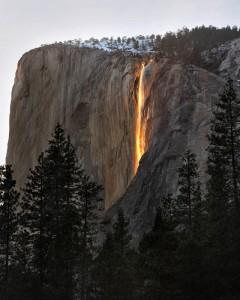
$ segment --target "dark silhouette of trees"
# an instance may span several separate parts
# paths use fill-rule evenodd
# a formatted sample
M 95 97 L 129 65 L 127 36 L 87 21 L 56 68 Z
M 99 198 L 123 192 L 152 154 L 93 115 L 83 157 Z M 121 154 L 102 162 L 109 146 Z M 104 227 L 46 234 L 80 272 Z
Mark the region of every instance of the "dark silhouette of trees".
M 208 173 L 210 176 L 207 187 L 208 215 L 208 242 L 209 274 L 209 281 L 213 283 L 209 289 L 210 294 L 222 296 L 226 295 L 226 299 L 234 294 L 238 295 L 239 291 L 236 287 L 240 282 L 235 275 L 237 265 L 239 268 L 239 252 L 240 248 L 239 237 L 239 219 L 240 215 L 239 206 L 239 143 L 240 133 L 239 129 L 240 107 L 240 103 L 234 88 L 233 81 L 229 78 L 225 86 L 223 93 L 221 94 L 213 112 L 213 119 L 211 123 L 211 130 L 209 135 L 208 162 Z M 230 281 L 235 287 L 230 289 Z
M 102 189 L 101 186 L 96 185 L 88 176 L 84 174 L 81 179 L 81 186 L 79 192 L 79 205 L 81 221 L 80 241 L 79 258 L 78 263 L 79 271 L 78 275 L 80 291 L 81 295 L 81 299 L 89 299 L 90 295 L 92 292 L 92 263 L 93 259 L 96 254 L 96 237 L 100 227 L 99 219 L 100 219 L 102 208 L 102 198 L 100 197 L 100 193 Z
M 101 188 L 94 183 L 84 172 L 77 160 L 74 149 L 69 138 L 66 138 L 63 130 L 60 125 L 57 125 L 47 150 L 39 156 L 37 167 L 30 171 L 25 188 L 23 190 L 23 196 L 21 202 L 20 227 L 20 235 L 23 239 L 19 241 L 20 256 L 27 254 L 25 261 L 27 268 L 35 280 L 33 294 L 40 299 L 73 299 L 76 292 L 79 287 L 79 279 L 81 283 L 80 288 L 82 299 L 87 299 L 85 285 L 89 284 L 86 278 L 91 260 L 91 256 L 89 256 L 93 250 L 94 237 L 97 232 L 97 224 L 98 216 L 97 214 L 101 207 L 101 198 L 99 195 Z M 20 244 L 24 239 L 25 245 Z
M 174 229 L 173 225 L 169 219 L 163 217 L 162 210 L 158 207 L 152 231 L 144 235 L 142 240 L 139 245 L 139 255 L 137 275 L 139 282 L 138 289 L 136 292 L 139 296 L 135 299 L 173 299 L 177 294 L 176 278 L 177 274 L 176 261 L 177 237 L 173 229 Z
M 10 166 L 0 167 L 0 273 L 1 299 L 16 300 L 80 299 L 129 300 L 137 299 L 192 300 L 212 299 L 227 300 L 240 299 L 240 224 L 239 191 L 240 129 L 239 125 L 240 111 L 240 103 L 233 82 L 229 77 L 222 94 L 214 105 L 213 117 L 210 125 L 207 170 L 207 184 L 203 187 L 199 179 L 198 165 L 195 154 L 188 150 L 182 158 L 182 164 L 178 171 L 178 187 L 176 195 L 168 195 L 159 199 L 160 207 L 156 209 L 155 220 L 151 231 L 144 234 L 138 245 L 129 232 L 132 227 L 121 208 L 114 216 L 112 225 L 108 222 L 105 237 L 100 234 L 102 207 L 101 187 L 96 184 L 85 173 L 78 161 L 69 137 L 66 137 L 61 125 L 57 125 L 47 148 L 39 157 L 37 165 L 30 171 L 21 198 L 15 188 L 15 182 L 12 177 L 12 170 Z M 177 51 L 175 46 L 176 40 L 182 37 L 182 32 L 174 37 L 169 34 L 173 49 Z M 187 30 L 184 34 L 186 38 L 192 32 Z M 139 36 L 138 41 L 144 41 L 143 37 Z M 157 37 L 160 43 L 163 38 Z
M 0 258 L 1 262 L 0 271 L 0 285 L 1 287 L 0 292 L 3 298 L 4 299 L 8 299 L 9 291 L 11 261 L 14 255 L 14 243 L 17 226 L 17 206 L 19 198 L 19 194 L 14 188 L 16 182 L 12 178 L 13 173 L 12 169 L 10 165 L 0 166 Z
M 120 208 L 118 211 L 117 219 L 113 226 L 113 230 L 106 234 L 106 238 L 99 252 L 99 254 L 95 261 L 96 265 L 95 274 L 96 272 L 96 282 L 98 293 L 97 299 L 116 300 L 134 299 L 135 287 L 135 267 L 136 255 L 135 251 L 131 248 L 130 243 L 132 238 L 128 231 L 128 227 L 129 223 L 126 219 L 122 210 Z
M 198 26 L 191 29 L 191 30 L 185 27 L 182 29 L 177 31 L 177 33 L 173 32 L 167 32 L 163 37 L 157 36 L 155 41 L 155 45 L 154 50 L 162 52 L 162 56 L 174 57 L 183 61 L 186 63 L 190 63 L 202 66 L 213 68 L 215 66 L 207 66 L 205 62 L 202 59 L 202 52 L 217 47 L 222 44 L 226 42 L 240 37 L 240 30 L 237 26 L 230 27 L 230 26 L 219 28 L 212 26 Z
M 201 208 L 201 201 L 202 201 L 198 170 L 198 168 L 195 156 L 192 152 L 188 150 L 185 154 L 182 159 L 182 166 L 178 169 L 179 176 L 179 180 L 178 184 L 179 192 L 177 199 L 180 212 L 183 218 L 183 222 L 188 226 L 190 230 L 195 226 L 194 222 L 197 218 L 200 213 L 199 211 Z

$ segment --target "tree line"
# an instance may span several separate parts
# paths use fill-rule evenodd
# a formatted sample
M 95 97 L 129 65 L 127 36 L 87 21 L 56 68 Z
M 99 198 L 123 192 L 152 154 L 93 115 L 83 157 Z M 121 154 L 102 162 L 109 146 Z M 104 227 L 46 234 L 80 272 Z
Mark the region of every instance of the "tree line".
M 62 43 L 55 42 L 58 44 L 62 44 L 79 47 L 102 48 L 107 48 L 111 51 L 132 52 L 132 56 L 135 53 L 151 53 L 154 55 L 161 57 L 166 57 L 181 61 L 185 63 L 192 64 L 207 68 L 214 71 L 218 63 L 217 59 L 210 62 L 207 62 L 203 57 L 204 51 L 210 50 L 235 39 L 240 38 L 240 28 L 236 26 L 228 26 L 220 28 L 213 26 L 206 26 L 197 26 L 190 29 L 185 27 L 175 32 L 171 31 L 167 32 L 164 34 L 140 35 L 133 37 L 122 37 L 112 38 L 105 37 L 101 39 L 91 38 L 88 40 L 82 41 L 81 39 L 69 40 Z M 217 49 L 214 55 L 218 57 Z M 220 53 L 220 56 L 224 55 L 224 53 Z M 221 48 L 220 52 L 224 50 Z
M 66 137 L 61 125 L 57 125 L 46 151 L 40 155 L 36 167 L 29 172 L 27 182 L 20 195 L 16 190 L 11 166 L 3 166 L 0 170 L 0 265 L 1 299 L 18 300 L 37 299 L 41 300 L 56 299 L 69 300 L 78 299 L 83 300 L 94 299 L 115 300 L 142 299 L 159 300 L 190 300 L 195 299 L 238 300 L 240 295 L 240 205 L 239 201 L 240 133 L 240 101 L 236 94 L 233 81 L 229 78 L 221 95 L 214 105 L 213 114 L 208 137 L 209 142 L 206 178 L 206 187 L 201 181 L 196 155 L 189 150 L 183 155 L 181 166 L 178 171 L 178 191 L 176 195 L 164 195 L 159 201 L 152 230 L 144 234 L 138 246 L 133 246 L 133 239 L 129 231 L 129 222 L 120 208 L 112 228 L 106 231 L 103 243 L 97 243 L 98 233 L 103 231 L 101 222 L 103 207 L 101 193 L 102 188 L 95 183 L 86 175 L 77 158 L 69 137 Z
M 240 28 L 236 26 L 231 27 L 229 26 L 218 28 L 214 26 L 206 26 L 197 26 L 191 29 L 185 27 L 177 32 L 168 32 L 163 36 L 157 36 L 154 45 L 154 49 L 159 52 L 163 55 L 169 57 L 182 60 L 183 62 L 198 65 L 202 67 L 210 68 L 214 68 L 214 65 L 209 65 L 203 60 L 202 55 L 204 51 L 219 47 L 221 45 L 229 41 L 231 41 L 240 37 Z
M 75 152 L 69 138 L 65 136 L 64 132 L 60 125 L 57 125 L 52 138 L 49 142 L 48 149 L 39 156 L 37 165 L 29 173 L 25 186 L 22 191 L 21 196 L 14 188 L 15 183 L 13 179 L 11 166 L 2 167 L 1 172 L 0 242 L 1 256 L 1 299 L 74 299 L 79 290 L 81 291 L 81 299 L 85 299 L 87 294 L 89 281 L 89 268 L 95 245 L 95 237 L 98 230 L 99 222 L 102 209 L 101 187 L 95 184 L 86 174 L 78 162 Z

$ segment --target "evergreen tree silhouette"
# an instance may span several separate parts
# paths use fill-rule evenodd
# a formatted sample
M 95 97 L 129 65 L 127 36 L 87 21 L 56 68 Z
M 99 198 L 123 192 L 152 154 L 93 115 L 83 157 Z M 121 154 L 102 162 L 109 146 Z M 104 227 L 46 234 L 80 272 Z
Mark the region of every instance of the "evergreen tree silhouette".
M 215 297 L 226 297 L 227 298 L 235 294 L 239 296 L 239 278 L 233 274 L 239 273 L 240 267 L 240 259 L 239 255 L 240 247 L 239 216 L 240 218 L 239 201 L 239 169 L 240 163 L 239 159 L 240 141 L 240 130 L 239 126 L 240 116 L 240 101 L 236 94 L 232 79 L 228 78 L 224 90 L 214 108 L 210 134 L 208 136 L 210 144 L 208 148 L 208 174 L 210 177 L 207 186 L 208 218 L 208 246 L 209 286 L 209 293 Z
M 182 159 L 182 165 L 178 171 L 179 178 L 178 185 L 179 193 L 177 197 L 178 204 L 180 212 L 183 218 L 183 222 L 188 226 L 191 231 L 194 225 L 195 220 L 198 216 L 200 217 L 201 212 L 199 211 L 201 208 L 201 203 L 202 199 L 199 179 L 198 168 L 195 155 L 190 151 L 188 149 Z
M 177 270 L 176 251 L 178 246 L 176 233 L 174 231 L 174 223 L 164 215 L 161 208 L 157 208 L 156 215 L 152 230 L 144 235 L 139 245 L 139 253 L 138 270 L 137 274 L 139 282 L 138 289 L 138 295 L 137 299 L 151 299 L 155 300 L 160 299 L 175 299 L 178 294 L 177 277 Z
M 8 299 L 9 295 L 9 288 L 10 274 L 11 262 L 13 258 L 14 254 L 15 240 L 15 236 L 17 228 L 17 209 L 19 198 L 19 194 L 14 188 L 16 182 L 13 178 L 13 171 L 10 165 L 1 166 L 0 171 L 0 258 L 0 264 L 1 262 L 0 271 L 0 276 L 1 294 L 4 299 Z
M 30 253 L 27 259 L 27 264 L 32 273 L 37 276 L 37 283 L 38 288 L 35 288 L 36 298 L 43 299 L 52 299 L 52 298 L 69 300 L 73 299 L 78 287 L 77 280 L 82 271 L 82 265 L 80 264 L 81 268 L 78 267 L 83 257 L 87 260 L 87 255 L 83 255 L 89 247 L 90 239 L 93 239 L 93 231 L 95 230 L 92 218 L 96 222 L 97 216 L 93 213 L 96 206 L 96 202 L 100 199 L 99 194 L 100 188 L 86 176 L 77 159 L 74 148 L 70 142 L 70 138 L 65 136 L 64 131 L 58 123 L 55 129 L 46 151 L 39 156 L 37 167 L 30 171 L 25 188 L 23 190 L 23 194 L 21 206 L 21 235 L 26 241 L 24 253 Z M 90 218 L 92 223 L 90 228 Z
M 97 299 L 116 300 L 126 300 L 134 299 L 135 293 L 135 276 L 136 278 L 135 270 L 136 252 L 130 247 L 130 242 L 132 238 L 128 231 L 129 222 L 126 219 L 122 209 L 119 209 L 117 215 L 117 219 L 113 226 L 112 232 L 107 233 L 106 238 L 100 251 L 98 256 L 95 261 L 96 266 L 95 269 L 96 276 L 95 277 L 97 287 L 98 297 Z

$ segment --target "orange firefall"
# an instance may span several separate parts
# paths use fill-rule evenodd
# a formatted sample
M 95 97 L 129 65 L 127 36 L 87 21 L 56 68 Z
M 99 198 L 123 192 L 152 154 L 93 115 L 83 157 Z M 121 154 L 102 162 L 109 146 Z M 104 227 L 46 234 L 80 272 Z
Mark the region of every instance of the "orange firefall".
M 138 92 L 137 107 L 136 125 L 135 142 L 135 163 L 134 170 L 136 174 L 139 164 L 139 162 L 145 150 L 145 139 L 142 126 L 142 116 L 144 105 L 144 88 L 143 79 L 145 66 L 146 65 L 142 64 L 140 75 Z

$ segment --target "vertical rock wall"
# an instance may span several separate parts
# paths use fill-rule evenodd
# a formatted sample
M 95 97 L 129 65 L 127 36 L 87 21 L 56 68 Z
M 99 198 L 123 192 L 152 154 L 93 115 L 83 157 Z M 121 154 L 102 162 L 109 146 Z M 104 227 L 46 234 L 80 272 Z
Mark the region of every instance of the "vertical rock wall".
M 177 191 L 178 172 L 177 171 L 180 166 L 181 158 L 185 151 L 190 149 L 197 155 L 197 159 L 200 167 L 201 179 L 204 183 L 206 180 L 205 172 L 206 168 L 207 154 L 206 149 L 208 145 L 207 135 L 210 123 L 212 107 L 222 89 L 224 83 L 222 79 L 212 73 L 194 66 L 184 65 L 180 63 L 172 63 L 165 59 L 161 59 L 148 65 L 145 76 L 145 90 L 146 97 L 144 111 L 146 118 L 146 126 L 147 150 L 141 159 L 137 173 L 124 195 L 117 204 L 110 209 L 107 216 L 115 216 L 117 208 L 122 207 L 126 214 L 130 220 L 130 230 L 137 240 L 142 233 L 151 229 L 155 217 L 156 209 L 161 204 L 161 199 L 171 193 L 175 195 Z
M 18 186 L 23 186 L 28 170 L 35 165 L 38 155 L 46 148 L 48 140 L 57 122 L 60 122 L 72 139 L 78 155 L 88 173 L 92 175 L 99 183 L 103 184 L 105 191 L 105 203 L 107 208 L 124 193 L 133 176 L 135 117 L 137 79 L 139 75 L 140 59 L 116 54 L 108 54 L 102 51 L 62 46 L 48 46 L 33 50 L 23 56 L 18 65 L 12 95 L 7 162 L 13 164 Z
M 224 85 L 222 78 L 206 70 L 190 65 L 185 65 L 162 58 L 151 61 L 147 58 L 129 56 L 119 53 L 111 54 L 98 50 L 82 49 L 64 46 L 47 46 L 26 53 L 19 62 L 12 94 L 9 143 L 8 145 L 7 162 L 13 164 L 19 187 L 23 185 L 29 168 L 33 167 L 40 152 L 46 148 L 48 139 L 57 122 L 61 123 L 71 137 L 80 158 L 87 172 L 105 187 L 105 208 L 111 207 L 106 216 L 113 216 L 120 205 L 130 220 L 130 230 L 136 236 L 151 228 L 156 209 L 160 204 L 161 198 L 169 193 L 177 193 L 177 170 L 180 164 L 180 158 L 188 148 L 196 153 L 200 168 L 202 182 L 206 181 L 205 171 L 207 154 L 206 149 L 208 142 L 206 136 L 208 132 L 212 107 Z M 142 85 L 144 96 L 143 118 L 142 127 L 146 144 L 146 151 L 141 160 L 136 174 L 134 177 L 134 164 L 136 155 L 135 142 L 138 81 L 143 60 L 147 63 L 144 71 Z M 111 205 L 117 201 L 116 205 Z

